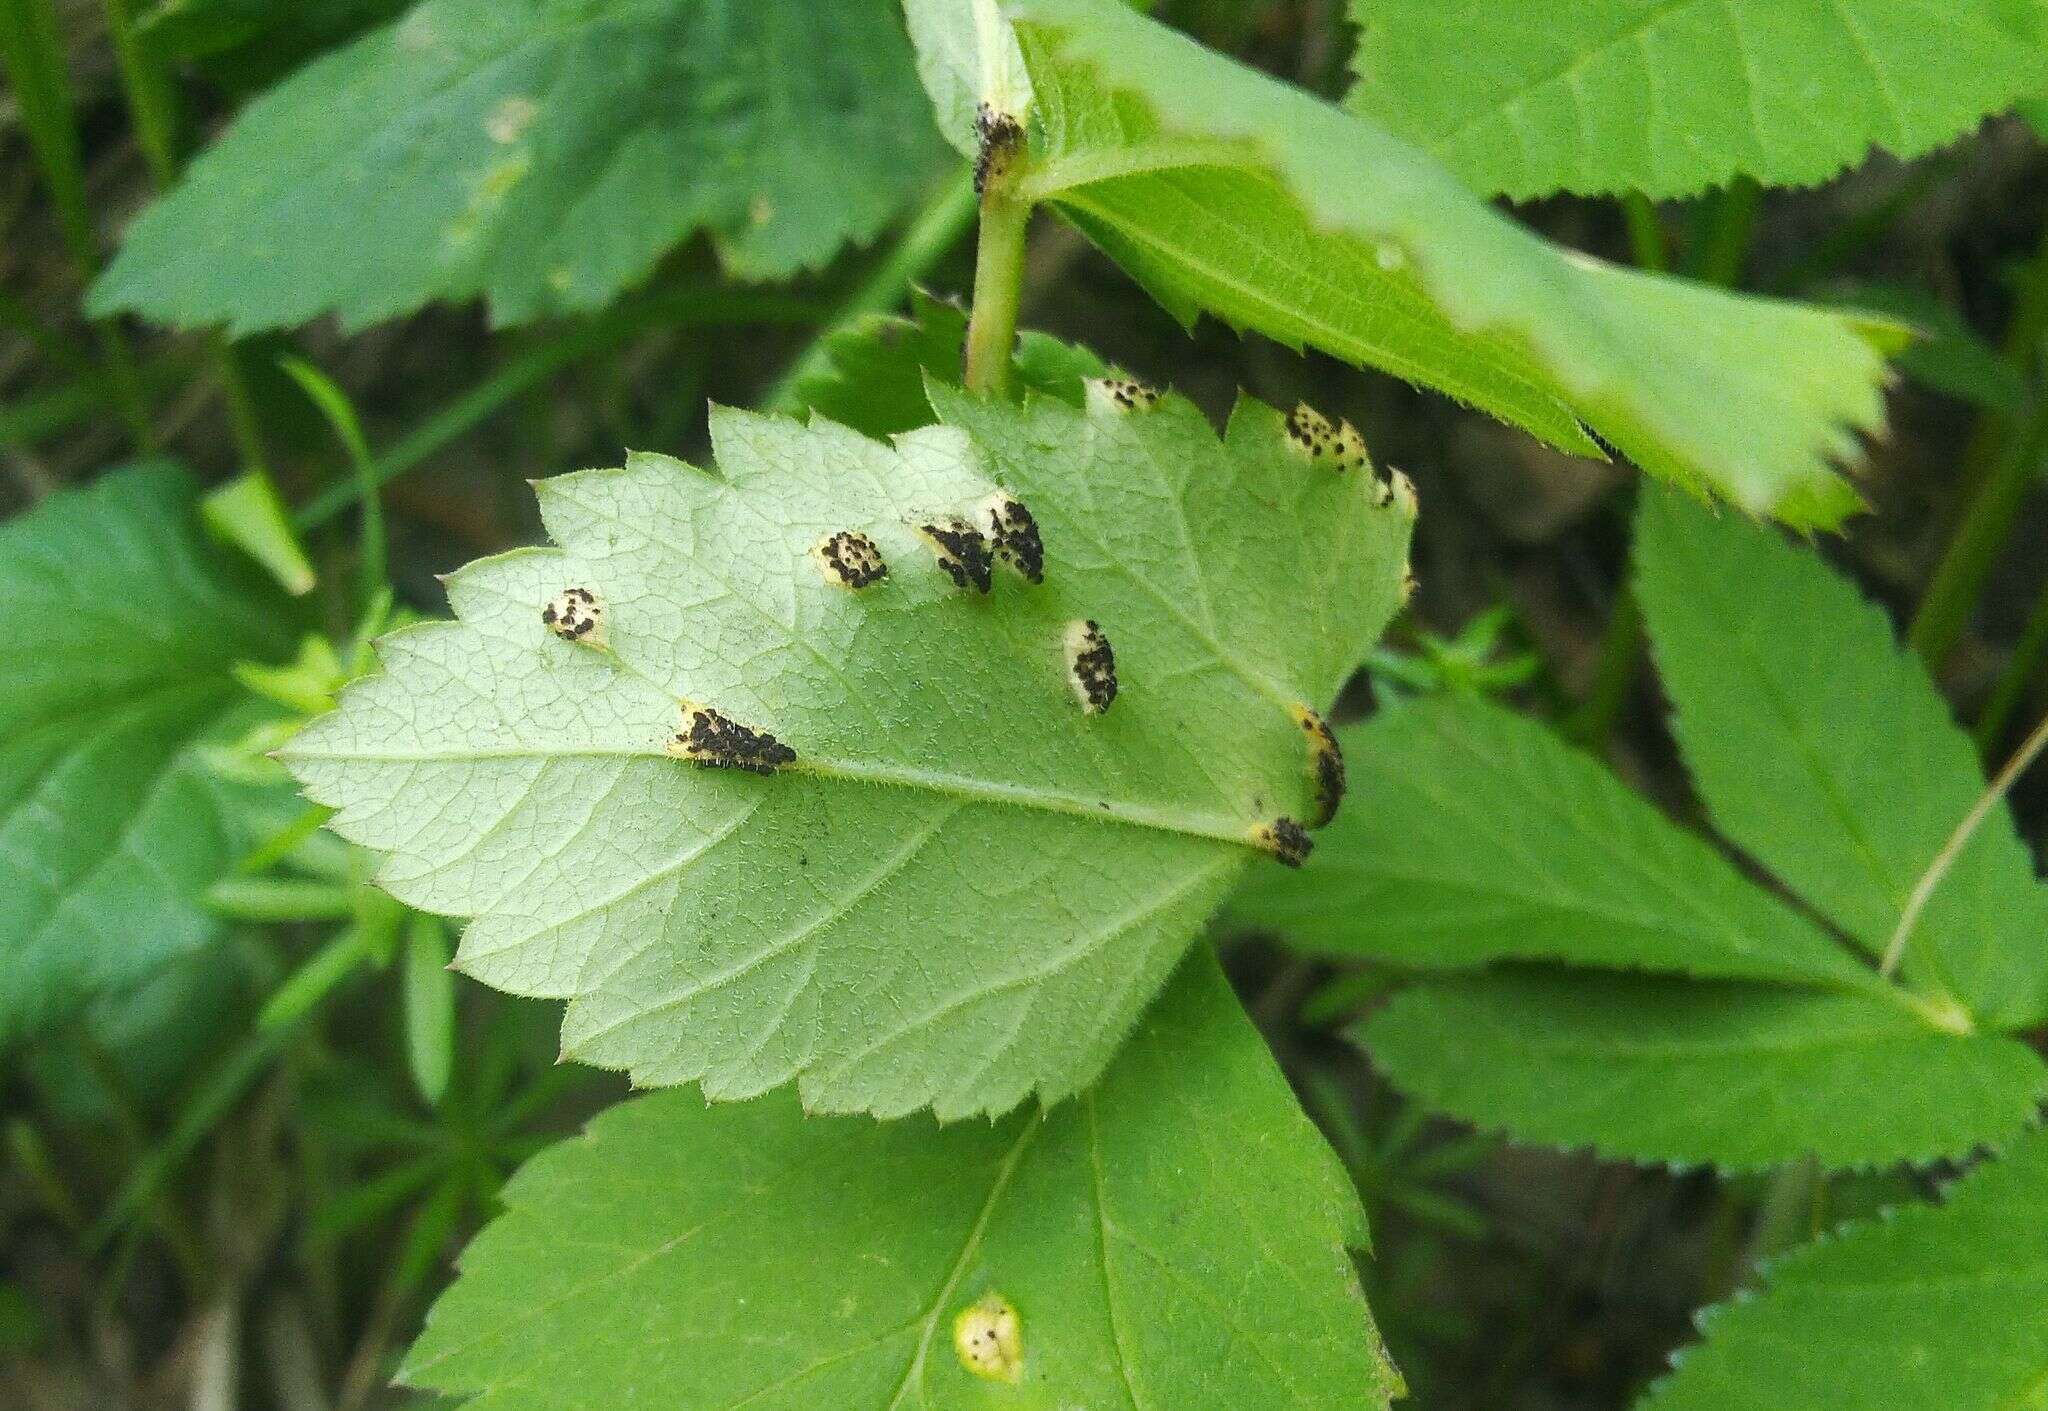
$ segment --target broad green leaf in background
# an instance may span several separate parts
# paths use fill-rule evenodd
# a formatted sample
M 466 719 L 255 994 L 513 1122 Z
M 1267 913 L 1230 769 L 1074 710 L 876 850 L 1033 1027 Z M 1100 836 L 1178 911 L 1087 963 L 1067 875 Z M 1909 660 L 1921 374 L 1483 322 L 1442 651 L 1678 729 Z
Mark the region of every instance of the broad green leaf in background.
M 915 290 L 910 317 L 876 313 L 826 338 L 827 360 L 820 369 L 800 379 L 794 393 L 800 407 L 874 437 L 890 436 L 932 423 L 932 409 L 925 387 L 927 375 L 950 381 L 960 374 L 968 319 L 964 309 Z M 1083 401 L 1083 379 L 1102 377 L 1108 370 L 1091 352 L 1028 329 L 1019 335 L 1013 377 L 1015 386 L 1041 391 L 1078 405 Z
M 1442 698 L 1396 708 L 1340 735 L 1363 806 L 1342 813 L 1299 875 L 1254 878 L 1231 904 L 1233 924 L 1275 932 L 1313 950 L 1431 971 L 1527 960 L 1659 975 L 1567 981 L 1524 970 L 1421 982 L 1364 1024 L 1361 1038 L 1390 1079 L 1428 1105 L 1529 1141 L 1585 1146 L 1646 1161 L 1752 1166 L 1810 1156 L 1836 1167 L 1953 1157 L 2006 1141 L 2034 1120 L 2048 1085 L 2048 1065 L 2009 1035 L 2038 1023 L 2048 1002 L 2048 894 L 2003 805 L 1992 811 L 1930 897 L 1898 977 L 1877 973 L 1908 896 L 1986 787 L 1973 750 L 1919 666 L 1850 583 L 1774 532 L 1661 489 L 1646 494 L 1637 537 L 1638 590 L 1682 745 L 1714 823 L 1811 911 L 1783 904 L 1548 731 L 1483 701 Z
M 1883 987 L 1876 975 L 1794 910 L 1759 890 L 1708 844 L 1673 824 L 1594 761 L 1543 726 L 1483 700 L 1445 697 L 1390 710 L 1340 733 L 1355 796 L 1372 804 L 1343 811 L 1304 870 L 1280 876 L 1254 874 L 1231 902 L 1239 923 L 1276 930 L 1298 945 L 1337 957 L 1366 957 L 1426 968 L 1475 966 L 1503 959 L 1555 960 L 1710 977 L 1780 981 L 1868 994 Z
M 226 737 L 247 714 L 229 670 L 239 659 L 288 657 L 294 633 L 282 596 L 202 536 L 195 487 L 183 471 L 160 460 L 111 473 L 88 488 L 59 492 L 0 529 L 0 781 L 0 1045 L 11 1044 L 61 1021 L 97 995 L 127 990 L 218 936 L 219 923 L 200 901 L 207 887 L 251 844 L 278 804 L 264 789 L 219 778 L 194 756 L 200 744 Z
M 1918 659 L 1898 644 L 1883 613 L 1813 555 L 1772 533 L 1666 494 L 1645 496 L 1637 534 L 1638 589 L 1662 679 L 1677 708 L 1674 726 L 1697 787 L 1719 831 L 1872 953 L 1881 956 L 1916 883 L 1986 787 L 1970 736 L 1957 726 Z M 1904 970 L 1911 979 L 1962 1004 L 1983 1023 L 2018 1029 L 2048 1016 L 2048 893 L 2002 802 L 1973 835 L 1919 919 Z
M 826 261 L 847 241 L 871 238 L 933 173 L 941 150 L 918 89 L 899 14 L 891 0 L 759 0 L 740 8 L 720 0 L 423 0 L 401 19 L 317 60 L 248 107 L 172 193 L 138 219 L 89 301 L 99 314 L 128 309 L 176 325 L 225 323 L 235 332 L 301 323 L 332 312 L 350 329 L 407 312 L 431 300 L 486 296 L 500 324 L 603 305 L 695 229 L 707 230 L 729 270 L 745 278 L 778 278 Z
M 1943 1204 L 1907 1207 L 1793 1251 L 1767 1267 L 1762 1292 L 1710 1310 L 1701 1319 L 1704 1342 L 1678 1354 L 1676 1370 L 1639 1403 L 1640 1411 L 1893 1411 L 1906 1407 L 1939 1407 L 1946 1411 L 2028 1411 L 2043 1404 L 2048 1368 L 2048 1228 L 2048 1133 L 2034 1133 L 1953 1184 Z
M 1480 192 L 1524 199 L 1558 191 L 1685 196 L 1743 174 L 1773 185 L 1815 184 L 1862 160 L 1874 145 L 1904 158 L 1922 154 L 2042 87 L 2048 43 L 2048 6 L 2037 0 L 1845 0 L 1791 5 L 1779 0 L 1408 0 L 1350 0 L 1359 35 L 1349 106 L 1438 157 Z
M 1130 412 L 1093 393 L 1085 410 L 1045 396 L 1013 409 L 933 385 L 942 421 L 885 447 L 838 426 L 715 411 L 716 475 L 655 455 L 541 484 L 542 513 L 559 547 L 473 563 L 449 583 L 457 620 L 396 633 L 381 646 L 386 668 L 295 739 L 285 756 L 344 836 L 388 854 L 379 879 L 409 905 L 474 917 L 457 957 L 468 974 L 515 993 L 568 998 L 564 1051 L 652 1085 L 700 1080 L 711 1097 L 748 1097 L 794 1078 L 813 1109 L 960 1116 L 1075 1092 L 1094 1078 L 1208 914 L 1261 849 L 1259 831 L 1314 814 L 1313 755 L 1294 710 L 1327 706 L 1397 604 L 1414 503 L 1371 471 L 1303 453 L 1272 409 L 1243 402 L 1222 439 L 1180 398 Z M 1042 585 L 997 564 L 989 593 L 956 588 L 913 526 L 985 505 L 1000 487 L 1034 514 L 1045 547 Z M 700 767 L 664 753 L 693 707 L 709 707 L 795 751 L 772 776 Z M 1064 659 L 1071 630 L 1093 619 L 1112 645 L 1120 692 L 1105 714 L 1084 714 Z M 811 552 L 827 534 L 869 535 L 889 574 L 858 593 L 828 582 Z M 541 609 L 571 586 L 591 591 L 605 611 L 605 649 L 555 639 Z
M 2048 1070 L 2028 1047 L 2010 1037 L 1941 1033 L 1901 1006 L 1867 996 L 1728 982 L 1510 971 L 1434 981 L 1405 990 L 1361 1026 L 1360 1037 L 1387 1078 L 1426 1107 L 1532 1143 L 1590 1147 L 1606 1156 L 1686 1166 L 1764 1167 L 1807 1155 L 1834 1169 L 1965 1157 L 1977 1147 L 2010 1141 L 2031 1124 L 2048 1089 Z
M 1899 336 L 1876 321 L 1625 270 L 1549 246 L 1482 203 L 1442 167 L 1381 127 L 1221 57 L 1112 0 L 1009 0 L 1035 90 L 1041 141 L 1020 182 L 1025 194 L 1049 200 L 1186 322 L 1205 310 L 1235 325 L 1380 368 L 1472 403 L 1573 452 L 1598 454 L 1590 429 L 1651 473 L 1797 524 L 1833 526 L 1859 502 L 1831 465 L 1860 457 L 1856 435 L 1882 425 L 1883 353 Z
M 1682 830 L 1551 731 L 1479 699 L 1420 700 L 1340 733 L 1359 805 L 1342 812 L 1300 874 L 1251 878 L 1230 905 L 1234 924 L 1267 930 L 1323 953 L 1442 971 L 1513 959 L 1656 973 L 1659 978 L 1513 971 L 1426 981 L 1404 992 L 1358 1031 L 1375 1062 L 1396 1085 L 1430 1107 L 1531 1142 L 1591 1146 L 1605 1154 L 1655 1162 L 1751 1167 L 1811 1155 L 1834 1167 L 1956 1156 L 2020 1132 L 2048 1089 L 2048 1066 L 2004 1034 L 1949 1032 L 1946 1018 L 1746 878 L 1702 840 Z
M 661 1411 L 677 1407 L 888 1411 L 905 1408 L 1230 1407 L 1340 1411 L 1385 1407 L 1400 1381 L 1377 1344 L 1347 1248 L 1364 1242 L 1363 1217 L 1348 1179 L 1308 1122 L 1209 956 L 1192 958 L 1094 1089 L 1047 1112 L 1021 1112 L 992 1125 L 807 1117 L 787 1094 L 713 1107 L 686 1090 L 641 1097 L 599 1116 L 585 1136 L 542 1153 L 504 1189 L 505 1214 L 475 1241 L 401 1372 L 402 1380 L 500 1411 Z M 1014 1380 L 971 1374 L 954 1346 L 958 1320 L 995 1300 L 1015 1312 Z

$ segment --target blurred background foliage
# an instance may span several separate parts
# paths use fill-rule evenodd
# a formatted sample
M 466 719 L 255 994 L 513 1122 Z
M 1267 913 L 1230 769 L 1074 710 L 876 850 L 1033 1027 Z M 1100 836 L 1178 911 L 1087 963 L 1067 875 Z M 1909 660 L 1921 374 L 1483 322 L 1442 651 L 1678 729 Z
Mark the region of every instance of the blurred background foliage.
M 244 681 L 287 716 L 317 708 L 359 664 L 361 639 L 399 616 L 443 611 L 437 573 L 540 535 L 526 479 L 618 461 L 627 448 L 703 456 L 707 405 L 831 406 L 825 349 L 857 359 L 877 314 L 968 292 L 972 203 L 956 159 L 921 129 L 888 155 L 891 196 L 826 259 L 734 258 L 747 221 L 688 236 L 613 297 L 510 324 L 474 298 L 438 301 L 345 331 L 329 318 L 225 338 L 87 309 L 85 294 L 136 217 L 243 104 L 322 54 L 402 15 L 403 0 L 0 0 L 0 511 L 10 514 L 137 456 L 173 455 L 211 488 L 210 522 L 304 598 L 276 615 L 314 633 L 296 662 Z M 45 1042 L 0 1055 L 0 1408 L 272 1407 L 303 1411 L 409 1404 L 385 1379 L 511 1166 L 624 1091 L 617 1077 L 555 1063 L 554 1013 L 448 977 L 449 934 L 368 888 L 359 861 L 292 811 L 251 824 L 242 874 L 207 892 L 218 935 L 140 987 L 105 998 Z M 1899 616 L 1994 760 L 2048 707 L 2048 497 L 2042 494 L 2041 334 L 2048 325 L 2048 138 L 2019 116 L 1909 163 L 1878 156 L 1819 188 L 1762 192 L 1746 184 L 1663 205 L 1564 196 L 1515 207 L 1516 215 L 1561 244 L 1761 291 L 1888 309 L 1921 327 L 1861 486 L 1874 511 L 1819 547 Z M 1398 977 L 1301 959 L 1254 935 L 1229 938 L 1232 974 L 1368 1201 L 1376 1239 L 1367 1286 L 1422 1408 L 1619 1407 L 1689 1335 L 1691 1310 L 1736 1288 L 1753 1258 L 1840 1218 L 1931 1187 L 1938 1171 L 1787 1183 L 1667 1172 L 1505 1146 L 1406 1106 L 1336 1032 Z M 1029 243 L 1024 320 L 1222 414 L 1239 388 L 1284 407 L 1301 398 L 1354 421 L 1421 489 L 1417 598 L 1346 700 L 1351 715 L 1390 694 L 1487 693 L 1552 718 L 1660 803 L 1690 809 L 1622 584 L 1634 487 L 1626 471 L 1574 459 L 1402 383 L 1202 323 L 1191 337 L 1072 231 L 1043 218 Z M 1330 97 L 1342 93 L 1353 33 L 1338 0 L 1165 0 L 1158 12 L 1218 47 Z M 863 79 L 926 121 L 906 45 Z M 375 538 L 352 512 L 366 482 L 383 484 Z M 2048 805 L 2038 777 L 2016 796 L 2032 837 Z M 260 737 L 233 733 L 220 748 L 260 771 Z

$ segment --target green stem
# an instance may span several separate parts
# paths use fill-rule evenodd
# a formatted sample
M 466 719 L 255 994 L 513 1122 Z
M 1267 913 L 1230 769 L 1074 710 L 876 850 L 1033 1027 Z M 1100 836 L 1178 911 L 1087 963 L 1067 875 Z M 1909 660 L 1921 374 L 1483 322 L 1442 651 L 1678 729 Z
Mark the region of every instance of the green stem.
M 1013 126 L 1009 143 L 986 138 L 980 166 L 983 175 L 974 295 L 965 355 L 965 383 L 972 392 L 1000 397 L 1008 395 L 1022 288 L 1024 252 L 1032 204 L 1017 191 L 1019 138 Z
M 1640 607 L 1630 584 L 1624 579 L 1616 591 L 1599 645 L 1594 676 L 1586 696 L 1565 725 L 1567 735 L 1595 751 L 1604 746 L 1633 684 L 1645 641 Z
M 870 315 L 888 312 L 900 306 L 908 290 L 955 247 L 973 218 L 977 202 L 971 171 L 963 169 L 946 183 L 908 225 L 899 240 L 833 314 L 799 358 L 782 375 L 760 401 L 765 410 L 789 412 L 802 408 L 801 385 L 830 366 L 832 341 Z
M 1633 259 L 1640 269 L 1662 271 L 1669 268 L 1669 250 L 1666 235 L 1654 204 L 1640 192 L 1630 191 L 1623 196 L 1621 206 Z
M 85 195 L 81 155 L 58 22 L 49 0 L 0 0 L 0 54 L 16 96 L 20 119 L 52 203 L 61 236 L 82 285 L 91 282 L 100 260 Z M 92 326 L 113 407 L 128 428 L 138 450 L 151 450 L 155 442 L 139 387 L 133 355 L 117 325 L 101 320 Z
M 2048 583 L 2044 585 L 2004 669 L 1982 711 L 1973 733 L 1980 752 L 1988 754 L 2000 738 L 2013 710 L 2023 698 L 2029 683 L 2048 656 Z
M 127 0 L 103 0 L 103 8 L 137 139 L 157 190 L 166 190 L 176 177 L 177 123 L 175 93 L 145 47 L 138 41 Z
M 2048 456 L 2048 394 L 2040 397 L 2018 437 L 2010 442 L 1970 500 L 1955 533 L 1922 598 L 1906 636 L 1910 646 L 1932 670 L 1938 670 L 1960 638 L 1975 607 L 1980 592 L 2010 534 L 2026 496 Z
M 2019 426 L 1988 410 L 1978 417 L 1961 459 L 1959 477 L 1970 498 L 1942 559 L 1923 594 L 1908 632 L 1909 643 L 1931 670 L 1939 668 L 1961 636 L 1995 560 L 2009 536 L 2029 484 L 2048 449 L 2048 392 L 2043 392 Z M 2048 231 L 2041 246 L 2019 281 L 2014 308 L 2001 342 L 2001 357 L 2032 380 L 2043 338 L 2048 336 Z
M 532 347 L 434 413 L 377 459 L 370 482 L 381 488 L 423 462 L 562 368 L 619 346 L 654 328 L 754 323 L 809 323 L 818 315 L 811 304 L 782 295 L 752 291 L 684 290 L 666 297 L 635 303 L 610 311 L 546 343 Z M 303 532 L 322 525 L 357 502 L 367 488 L 361 480 L 332 485 L 306 503 L 294 516 L 294 525 Z
M 1739 177 L 1707 204 L 1701 213 L 1687 263 L 1687 272 L 1705 282 L 1731 287 L 1739 283 L 1746 266 L 1761 190 L 1757 182 L 1747 176 Z

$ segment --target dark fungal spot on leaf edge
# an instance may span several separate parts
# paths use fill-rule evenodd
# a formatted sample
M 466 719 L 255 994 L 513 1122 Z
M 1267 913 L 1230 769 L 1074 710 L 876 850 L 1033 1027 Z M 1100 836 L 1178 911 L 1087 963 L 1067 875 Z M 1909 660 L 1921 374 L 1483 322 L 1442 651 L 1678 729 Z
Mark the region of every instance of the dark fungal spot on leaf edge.
M 978 195 L 985 193 L 991 180 L 999 178 L 1006 172 L 1011 159 L 1023 144 L 1023 130 L 1017 119 L 1009 114 L 995 111 L 985 102 L 978 106 L 975 122 L 975 129 L 978 145 L 973 175 L 974 189 Z
M 1283 816 L 1253 827 L 1250 838 L 1258 846 L 1272 854 L 1277 861 L 1289 867 L 1300 868 L 1313 850 L 1313 840 L 1300 822 L 1290 817 Z
M 1346 769 L 1341 749 L 1332 730 L 1319 713 L 1303 705 L 1296 705 L 1293 709 L 1294 718 L 1306 736 L 1307 752 L 1307 769 L 1313 790 L 1314 812 L 1308 821 L 1308 827 L 1319 828 L 1328 824 L 1336 815 L 1346 790 Z

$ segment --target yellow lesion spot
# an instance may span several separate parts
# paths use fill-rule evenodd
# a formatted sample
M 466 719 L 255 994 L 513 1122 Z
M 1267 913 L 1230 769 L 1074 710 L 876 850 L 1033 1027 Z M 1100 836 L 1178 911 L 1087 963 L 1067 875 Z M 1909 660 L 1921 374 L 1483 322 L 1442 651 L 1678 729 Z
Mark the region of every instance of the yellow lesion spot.
M 973 1375 L 989 1380 L 1015 1383 L 1020 1379 L 1024 1352 L 1021 1323 L 1017 1308 L 999 1293 L 990 1292 L 958 1313 L 953 1325 L 953 1346 L 963 1367 Z
M 509 95 L 494 106 L 485 121 L 486 132 L 493 141 L 501 145 L 509 145 L 519 140 L 531 125 L 540 110 L 532 98 L 522 95 Z

